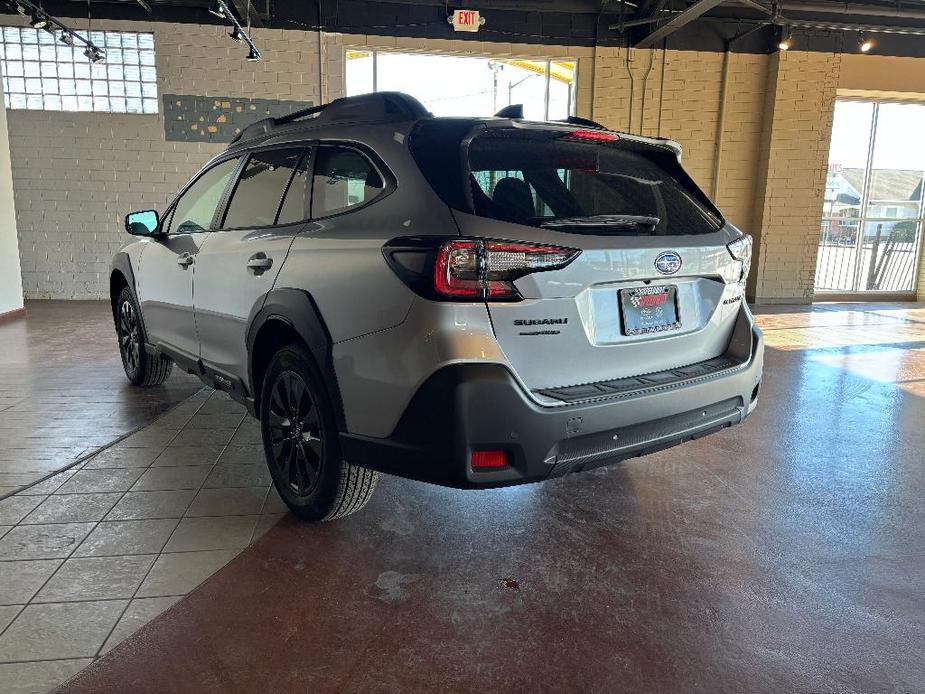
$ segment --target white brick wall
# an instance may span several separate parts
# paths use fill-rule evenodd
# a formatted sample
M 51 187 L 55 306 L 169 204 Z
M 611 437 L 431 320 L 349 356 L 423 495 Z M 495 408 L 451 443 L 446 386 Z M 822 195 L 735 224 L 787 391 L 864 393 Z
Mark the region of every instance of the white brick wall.
M 108 297 L 108 267 L 113 254 L 126 239 L 121 220 L 128 211 L 148 208 L 163 209 L 189 177 L 209 158 L 223 149 L 225 145 L 165 141 L 163 116 L 15 110 L 8 113 L 14 187 L 24 292 L 27 298 L 84 299 Z M 266 59 L 254 64 L 243 60 L 247 51 L 227 37 L 227 28 L 184 25 L 154 24 L 159 96 L 165 93 L 318 101 L 317 33 L 256 29 L 254 36 Z M 100 29 L 151 31 L 151 26 L 125 22 L 99 22 Z

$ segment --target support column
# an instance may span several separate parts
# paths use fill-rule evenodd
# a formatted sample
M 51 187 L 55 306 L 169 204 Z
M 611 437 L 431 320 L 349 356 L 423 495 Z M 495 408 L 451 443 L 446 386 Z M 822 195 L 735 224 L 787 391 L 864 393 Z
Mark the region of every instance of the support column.
M 18 314 L 23 310 L 23 299 L 22 282 L 13 191 L 12 173 L 5 104 L 2 91 L 0 91 L 0 321 Z M 0 67 L 0 77 L 2 77 L 2 67 Z
M 747 294 L 755 303 L 811 303 L 814 296 L 814 283 L 835 98 L 839 79 L 840 55 L 789 51 L 772 55 L 769 64 L 754 219 L 755 256 Z

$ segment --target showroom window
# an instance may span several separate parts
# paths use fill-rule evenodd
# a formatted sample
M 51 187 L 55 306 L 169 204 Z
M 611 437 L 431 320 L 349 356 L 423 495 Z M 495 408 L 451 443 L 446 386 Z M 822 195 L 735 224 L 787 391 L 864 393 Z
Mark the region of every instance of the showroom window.
M 923 187 L 925 183 L 925 130 L 920 126 L 925 120 L 925 104 L 888 101 L 838 100 L 835 107 L 816 275 L 816 291 L 911 293 L 915 291 L 923 218 Z
M 577 80 L 577 61 L 564 59 L 493 58 L 346 49 L 346 91 L 348 96 L 383 91 L 400 91 L 414 96 L 436 116 L 492 116 L 503 107 L 513 104 L 523 104 L 525 118 L 533 120 L 551 120 L 562 119 L 575 114 L 575 92 Z
M 91 32 L 90 38 L 105 54 L 105 62 L 91 63 L 83 54 L 84 46 L 77 42 L 72 46 L 65 45 L 53 34 L 28 27 L 1 27 L 0 32 L 0 59 L 3 75 L 2 87 L 7 108 L 16 109 L 158 114 L 158 102 L 154 39 L 152 33 L 118 32 Z

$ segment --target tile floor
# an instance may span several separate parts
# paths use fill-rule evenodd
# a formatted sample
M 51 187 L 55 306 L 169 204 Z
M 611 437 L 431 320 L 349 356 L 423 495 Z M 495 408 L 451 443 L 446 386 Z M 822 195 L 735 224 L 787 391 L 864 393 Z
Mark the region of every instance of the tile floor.
M 259 429 L 240 407 L 222 394 L 203 389 L 147 427 L 71 469 L 0 502 L 0 692 L 43 692 L 55 687 L 175 603 L 271 527 L 283 515 L 284 507 L 271 487 L 259 440 Z
M 201 385 L 198 380 L 176 370 L 164 386 L 148 389 L 133 389 L 124 377 L 112 325 L 112 317 L 108 302 L 92 301 L 28 301 L 26 317 L 0 325 L 0 498 L 56 472 L 138 427 L 148 424 L 165 411 L 198 390 Z

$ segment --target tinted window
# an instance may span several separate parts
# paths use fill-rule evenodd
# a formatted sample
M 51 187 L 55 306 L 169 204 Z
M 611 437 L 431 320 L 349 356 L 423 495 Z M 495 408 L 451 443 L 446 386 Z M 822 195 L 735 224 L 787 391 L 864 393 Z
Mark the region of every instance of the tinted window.
M 238 164 L 238 158 L 223 161 L 207 171 L 180 197 L 170 222 L 169 233 L 191 233 L 209 229 L 217 207 L 231 176 Z
M 253 228 L 275 225 L 277 212 L 284 192 L 303 151 L 299 149 L 275 149 L 256 153 L 251 155 L 236 185 L 227 210 L 222 228 Z
M 297 166 L 281 207 L 278 222 L 280 224 L 292 223 L 308 219 L 311 214 L 311 169 L 312 165 L 310 153 L 306 153 Z
M 314 173 L 312 199 L 312 217 L 319 217 L 339 212 L 373 199 L 382 191 L 384 186 L 382 179 L 370 161 L 358 151 L 344 147 L 324 146 L 318 148 L 317 160 Z
M 470 181 L 476 214 L 525 225 L 548 226 L 573 233 L 610 234 L 697 234 L 717 231 L 721 221 L 702 200 L 702 194 L 678 166 L 674 155 L 627 141 L 595 142 L 570 139 L 563 133 L 521 136 L 503 132 L 476 138 L 469 147 Z

